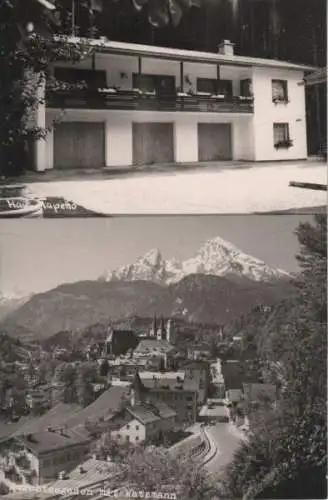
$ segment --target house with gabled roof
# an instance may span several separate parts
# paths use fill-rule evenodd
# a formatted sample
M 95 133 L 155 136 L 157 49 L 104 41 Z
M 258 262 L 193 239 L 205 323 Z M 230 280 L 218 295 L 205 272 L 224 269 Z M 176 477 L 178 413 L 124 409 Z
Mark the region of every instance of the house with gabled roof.
M 152 402 L 148 399 L 144 401 L 137 399 L 133 390 L 131 396 L 130 403 L 113 415 L 109 422 L 111 438 L 121 443 L 139 444 L 148 442 L 155 439 L 160 439 L 166 432 L 173 431 L 175 427 L 176 411 L 163 402 Z

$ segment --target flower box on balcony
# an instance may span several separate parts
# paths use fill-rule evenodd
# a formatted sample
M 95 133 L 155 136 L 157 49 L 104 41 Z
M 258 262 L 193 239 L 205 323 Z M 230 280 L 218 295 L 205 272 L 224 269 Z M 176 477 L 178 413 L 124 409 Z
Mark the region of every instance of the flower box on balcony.
M 102 93 L 106 93 L 108 94 L 113 93 L 111 94 L 117 93 L 117 90 L 113 88 L 98 88 L 98 92 Z
M 272 100 L 273 103 L 276 104 L 288 104 L 289 102 L 289 100 L 287 98 L 283 97 L 274 97 Z
M 279 141 L 274 144 L 275 149 L 287 149 L 293 146 L 293 141 L 290 139 L 286 139 L 288 140 Z
M 243 102 L 253 102 L 254 99 L 253 96 L 239 96 L 239 100 Z
M 213 94 L 211 97 L 211 98 L 219 100 L 224 100 L 226 96 L 223 94 Z
M 211 95 L 211 93 L 207 92 L 200 92 L 200 91 L 196 93 L 197 96 L 202 97 L 210 97 Z
M 177 92 L 177 96 L 180 97 L 187 97 L 191 95 L 192 94 L 189 94 L 185 92 Z

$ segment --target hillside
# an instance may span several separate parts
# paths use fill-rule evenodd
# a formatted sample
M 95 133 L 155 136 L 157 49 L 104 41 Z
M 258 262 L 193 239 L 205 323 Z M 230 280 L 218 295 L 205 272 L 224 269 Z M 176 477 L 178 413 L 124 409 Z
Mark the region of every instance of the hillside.
M 41 294 L 34 295 L 28 302 L 7 316 L 0 326 L 0 332 L 26 339 L 46 339 L 61 331 L 81 332 L 90 325 L 125 319 L 135 315 L 143 317 L 151 317 L 155 314 L 167 317 L 183 318 L 185 321 L 202 323 L 223 324 L 261 304 L 272 304 L 289 295 L 291 287 L 288 280 L 277 280 L 273 282 L 257 282 L 241 277 L 222 277 L 198 274 L 185 277 L 177 283 L 165 287 L 149 281 L 115 281 L 109 282 L 99 281 L 83 281 L 70 284 L 65 284 Z

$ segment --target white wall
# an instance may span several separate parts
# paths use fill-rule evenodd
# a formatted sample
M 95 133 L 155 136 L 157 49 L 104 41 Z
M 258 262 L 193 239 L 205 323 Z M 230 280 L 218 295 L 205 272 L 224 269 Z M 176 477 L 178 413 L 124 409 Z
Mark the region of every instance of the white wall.
M 305 100 L 304 86 L 298 85 L 303 77 L 303 73 L 299 71 L 288 71 L 260 68 L 255 68 L 253 74 L 254 110 L 254 132 L 255 160 L 259 161 L 272 160 L 282 160 L 303 159 L 307 157 L 306 127 Z M 289 123 L 290 137 L 293 141 L 293 146 L 288 149 L 275 149 L 273 138 L 273 123 Z M 272 102 L 272 88 L 271 79 L 280 79 L 287 80 L 288 90 L 288 98 L 290 102 L 286 104 L 282 103 L 276 104 Z
M 138 57 L 117 55 L 101 54 L 96 54 L 95 59 L 95 70 L 106 70 L 107 86 L 117 86 L 123 89 L 132 89 L 132 77 L 133 73 L 138 73 Z M 180 62 L 144 57 L 141 64 L 142 73 L 149 74 L 169 75 L 175 77 L 176 87 L 180 89 Z M 197 86 L 197 78 L 206 78 L 217 79 L 217 64 L 208 64 L 184 62 L 184 77 L 188 75 L 191 85 L 186 82 L 184 78 L 183 85 L 186 91 L 190 89 L 196 92 Z M 226 79 L 233 80 L 233 89 L 235 95 L 239 95 L 239 80 L 251 77 L 251 68 L 245 68 L 228 65 L 220 65 L 220 79 Z M 88 58 L 74 65 L 75 68 L 92 69 L 92 59 Z M 57 66 L 72 66 L 72 63 L 58 63 Z M 122 78 L 122 72 L 127 76 Z
M 111 438 L 123 443 L 127 442 L 125 437 L 129 435 L 129 442 L 133 444 L 137 444 L 145 441 L 146 437 L 146 427 L 141 422 L 136 419 L 133 419 L 119 429 L 119 430 L 111 432 Z
M 240 117 L 239 119 L 234 121 L 232 130 L 233 140 L 232 138 L 233 148 L 233 158 L 236 160 L 241 160 L 254 161 L 255 157 L 254 150 L 254 137 L 253 128 L 254 130 L 253 118 L 245 117 Z
M 65 121 L 92 121 L 105 122 L 106 137 L 105 142 L 105 154 L 106 166 L 121 167 L 132 165 L 133 157 L 132 126 L 133 122 L 163 122 L 174 123 L 174 145 L 175 161 L 179 163 L 198 162 L 198 123 L 232 123 L 233 159 L 253 160 L 252 123 L 252 117 L 240 115 L 234 116 L 228 113 L 206 113 L 134 111 L 81 110 L 68 110 L 63 114 L 58 110 L 47 110 L 47 124 L 50 125 L 55 118 Z M 45 160 L 46 168 L 53 168 L 53 131 L 47 137 Z

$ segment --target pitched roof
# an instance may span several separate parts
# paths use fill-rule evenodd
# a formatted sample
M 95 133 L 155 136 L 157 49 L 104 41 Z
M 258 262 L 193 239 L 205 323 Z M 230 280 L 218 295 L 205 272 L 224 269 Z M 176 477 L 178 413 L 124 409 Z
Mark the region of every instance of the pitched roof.
M 317 84 L 327 83 L 327 69 L 325 66 L 324 68 L 320 68 L 314 71 L 305 77 L 304 78 L 302 83 L 306 86 L 311 86 Z
M 68 428 L 71 428 L 79 425 L 83 425 L 87 419 L 93 419 L 97 420 L 104 417 L 109 416 L 114 413 L 118 409 L 121 402 L 124 397 L 128 395 L 129 391 L 129 387 L 119 386 L 113 386 L 103 393 L 91 404 L 79 412 L 71 418 L 67 419 L 66 424 Z
M 176 412 L 170 407 L 164 403 L 160 402 L 152 403 L 145 402 L 141 402 L 133 406 L 128 406 L 126 409 L 131 415 L 138 419 L 141 423 L 146 424 L 158 421 L 164 419 L 176 416 Z
M 16 438 L 34 453 L 39 454 L 45 453 L 64 448 L 71 446 L 85 443 L 86 444 L 90 442 L 90 438 L 85 435 L 84 436 L 71 430 L 65 430 L 62 434 L 58 431 L 46 431 L 20 436 Z
M 134 354 L 136 354 L 149 351 L 149 354 L 151 354 L 151 351 L 157 351 L 163 353 L 167 353 L 173 351 L 177 351 L 177 349 L 173 346 L 166 340 L 160 340 L 148 338 L 149 339 L 142 339 L 134 351 Z
M 82 407 L 75 404 L 71 404 L 59 403 L 54 407 L 41 416 L 30 420 L 25 422 L 18 428 L 14 434 L 16 436 L 24 434 L 41 432 L 39 431 L 45 429 L 48 427 L 59 427 L 65 425 L 69 418 L 77 415 L 82 409 Z
M 106 53 L 153 57 L 159 59 L 196 62 L 212 64 L 229 64 L 233 66 L 255 67 L 265 67 L 289 70 L 310 71 L 318 69 L 314 66 L 306 65 L 278 60 L 258 58 L 246 56 L 232 55 L 226 55 L 215 53 L 188 50 L 145 45 L 122 42 L 111 41 L 104 39 L 89 39 L 76 37 L 56 36 L 54 40 L 63 39 L 70 43 L 74 43 L 85 42 L 99 50 L 96 51 Z

